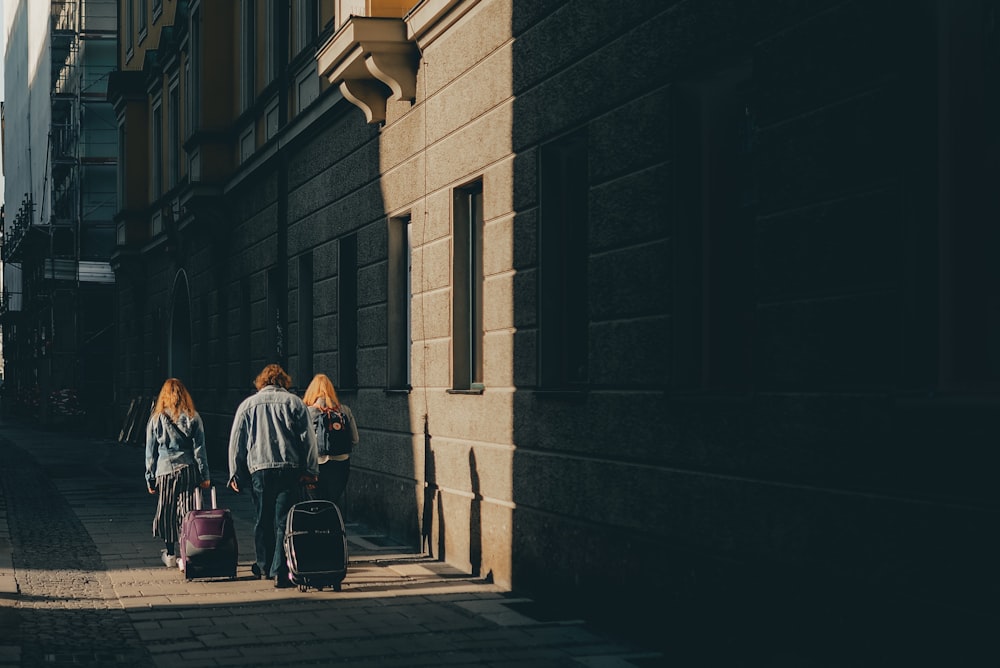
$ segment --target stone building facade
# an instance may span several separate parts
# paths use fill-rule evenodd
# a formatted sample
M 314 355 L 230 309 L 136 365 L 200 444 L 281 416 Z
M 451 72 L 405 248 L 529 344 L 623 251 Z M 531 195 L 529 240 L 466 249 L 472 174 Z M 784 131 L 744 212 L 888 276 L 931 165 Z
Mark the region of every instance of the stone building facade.
M 916 659 L 937 655 L 936 637 L 973 639 L 992 616 L 997 508 L 993 423 L 1000 373 L 994 177 L 997 167 L 996 3 L 850 1 L 781 3 L 451 0 L 393 3 L 143 0 L 123 17 L 120 66 L 111 83 L 123 145 L 117 253 L 120 411 L 173 374 L 187 381 L 207 424 L 214 459 L 222 458 L 233 411 L 263 364 L 279 360 L 302 390 L 314 372 L 328 373 L 360 421 L 361 444 L 355 454 L 345 511 L 458 566 L 501 584 L 649 629 L 678 652 L 717 658 L 777 655 L 789 642 L 850 659 L 851 648 L 893 648 Z

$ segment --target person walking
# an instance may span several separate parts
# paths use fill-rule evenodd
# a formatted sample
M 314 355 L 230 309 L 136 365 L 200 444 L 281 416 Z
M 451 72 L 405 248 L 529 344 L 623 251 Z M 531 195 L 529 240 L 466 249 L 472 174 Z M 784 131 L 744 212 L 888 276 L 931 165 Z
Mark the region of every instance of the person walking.
M 265 572 L 278 588 L 291 587 L 283 544 L 284 529 L 289 508 L 300 499 L 302 484 L 315 482 L 319 473 L 316 438 L 306 405 L 299 397 L 289 391 L 291 379 L 279 364 L 267 364 L 254 381 L 257 392 L 243 400 L 235 414 L 229 441 L 229 488 L 238 493 L 249 485 L 255 509 L 254 539 L 256 560 L 252 567 L 253 575 L 260 579 Z
M 159 495 L 152 527 L 153 535 L 162 539 L 165 546 L 161 551 L 161 559 L 166 567 L 178 567 L 176 550 L 181 522 L 184 516 L 193 506 L 193 495 L 197 487 L 209 488 L 211 484 L 203 422 L 195 408 L 192 397 L 182 382 L 176 378 L 169 378 L 163 383 L 146 428 L 145 475 L 148 493 Z
M 317 486 L 317 497 L 331 501 L 340 506 L 342 496 L 346 488 L 350 472 L 350 455 L 353 448 L 359 441 L 357 426 L 351 409 L 339 401 L 335 388 L 327 375 L 320 373 L 315 375 L 306 390 L 303 399 L 309 409 L 317 439 L 319 468 L 319 478 Z

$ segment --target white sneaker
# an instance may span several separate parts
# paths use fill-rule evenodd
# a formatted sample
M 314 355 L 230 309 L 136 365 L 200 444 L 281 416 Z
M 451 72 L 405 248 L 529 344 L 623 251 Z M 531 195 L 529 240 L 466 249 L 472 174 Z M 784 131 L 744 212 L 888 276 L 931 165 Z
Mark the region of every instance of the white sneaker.
M 177 565 L 177 559 L 175 555 L 168 555 L 165 549 L 161 551 L 161 559 L 166 567 L 171 568 L 175 568 Z
M 182 572 L 184 572 L 185 568 L 184 567 L 184 561 L 179 556 L 176 560 L 176 564 L 178 569 Z

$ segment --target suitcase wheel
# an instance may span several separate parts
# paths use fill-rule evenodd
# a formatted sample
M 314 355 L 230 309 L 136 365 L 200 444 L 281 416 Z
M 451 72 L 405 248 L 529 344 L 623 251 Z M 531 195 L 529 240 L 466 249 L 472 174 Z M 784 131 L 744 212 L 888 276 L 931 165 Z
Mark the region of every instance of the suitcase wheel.
M 332 586 L 332 587 L 335 592 L 339 592 L 343 589 L 340 583 L 337 583 Z

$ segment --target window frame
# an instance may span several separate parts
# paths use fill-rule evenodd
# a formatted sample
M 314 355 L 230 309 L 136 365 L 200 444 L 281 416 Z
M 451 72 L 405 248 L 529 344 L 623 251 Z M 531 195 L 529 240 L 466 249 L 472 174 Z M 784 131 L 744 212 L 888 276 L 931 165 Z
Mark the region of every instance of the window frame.
M 240 13 L 241 19 L 240 77 L 240 112 L 246 111 L 251 108 L 254 103 L 256 95 L 256 28 L 255 5 L 254 0 L 243 0 Z
M 124 0 L 125 9 L 124 14 L 124 27 L 123 31 L 124 35 L 126 63 L 134 56 L 134 4 L 135 0 Z
M 294 46 L 294 51 L 296 55 L 302 52 L 312 45 L 318 35 L 319 29 L 319 10 L 317 0 L 296 0 L 295 8 L 296 14 L 296 26 Z
M 387 274 L 388 297 L 387 312 L 387 389 L 398 391 L 412 389 L 411 353 L 412 349 L 412 217 L 408 214 L 388 218 L 388 251 Z
M 679 195 L 675 203 L 674 259 L 673 330 L 672 388 L 678 392 L 743 393 L 754 388 L 753 363 L 755 292 L 753 262 L 753 222 L 756 196 L 750 166 L 753 159 L 753 114 L 750 105 L 751 63 L 744 61 L 721 68 L 697 80 L 681 83 L 676 87 L 673 112 L 676 131 L 674 188 Z
M 266 87 L 277 78 L 278 38 L 277 3 L 273 0 L 265 0 L 265 16 L 269 18 L 266 22 L 264 40 L 264 86 Z
M 163 195 L 163 111 L 162 96 L 158 94 L 152 99 L 150 145 L 151 167 L 149 196 L 152 203 L 156 201 Z
M 137 29 L 138 38 L 137 42 L 141 44 L 147 35 L 148 31 L 148 25 L 147 0 L 138 0 L 139 5 L 139 9 L 137 18 L 138 22 L 138 31 Z
M 172 189 L 178 185 L 181 179 L 180 158 L 181 143 L 180 96 L 179 79 L 175 76 L 170 82 L 168 90 L 167 166 L 168 190 Z
M 483 310 L 484 277 L 483 272 L 483 238 L 484 224 L 482 179 L 478 179 L 454 190 L 452 201 L 452 220 L 453 224 L 452 263 L 453 278 L 452 287 L 452 392 L 464 392 L 479 393 L 484 390 L 483 373 L 483 345 L 484 341 Z
M 189 48 L 185 68 L 186 124 L 185 133 L 187 137 L 193 136 L 201 125 L 201 85 L 200 74 L 202 55 L 201 38 L 202 34 L 201 17 L 201 7 L 197 6 L 191 11 L 189 29 Z

